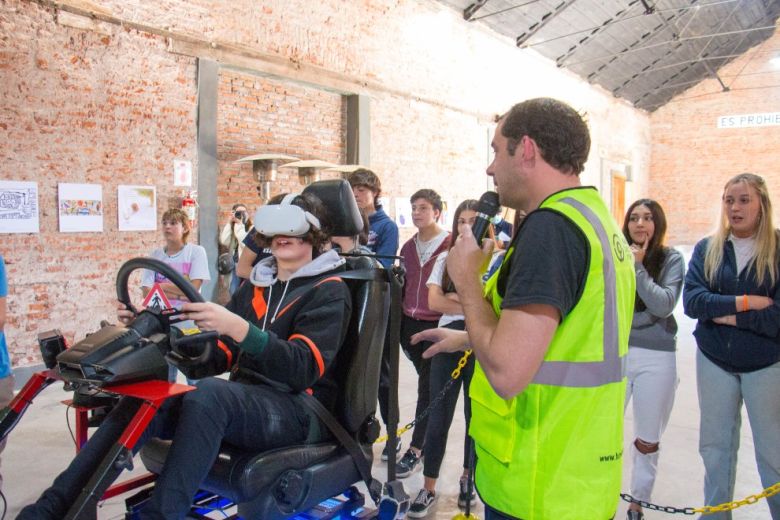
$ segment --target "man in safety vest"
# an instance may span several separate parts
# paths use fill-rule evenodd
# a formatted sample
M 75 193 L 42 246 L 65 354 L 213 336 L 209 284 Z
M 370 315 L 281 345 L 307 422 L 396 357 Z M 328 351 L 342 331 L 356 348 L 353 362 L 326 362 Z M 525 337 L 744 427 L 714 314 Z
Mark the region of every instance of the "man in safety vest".
M 589 129 L 581 116 L 571 107 L 554 99 L 540 98 L 519 103 L 500 119 L 492 144 L 495 156 L 486 173 L 494 178 L 501 204 L 528 213 L 514 237 L 501 268 L 487 283 L 483 293 L 479 275 L 493 245 L 487 240 L 481 249 L 470 232 L 463 232 L 447 258 L 447 267 L 465 311 L 467 333 L 438 328 L 418 334 L 414 339 L 436 341 L 425 356 L 472 347 L 478 362 L 470 389 L 472 416 L 470 431 L 477 449 L 476 486 L 486 508 L 486 519 L 520 518 L 524 520 L 608 520 L 615 515 L 620 491 L 623 435 L 624 361 L 627 354 L 635 291 L 633 259 L 621 231 L 595 189 L 582 186 L 579 178 L 590 149 Z

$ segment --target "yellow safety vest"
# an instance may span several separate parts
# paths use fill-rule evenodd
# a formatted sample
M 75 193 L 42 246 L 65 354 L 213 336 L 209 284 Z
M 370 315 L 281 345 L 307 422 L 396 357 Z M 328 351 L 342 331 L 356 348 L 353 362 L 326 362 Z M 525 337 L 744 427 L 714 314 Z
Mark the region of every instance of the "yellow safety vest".
M 475 441 L 477 455 L 476 484 L 481 497 L 491 507 L 506 514 L 526 520 L 607 520 L 615 515 L 620 492 L 623 436 L 623 406 L 625 390 L 625 362 L 634 303 L 635 281 L 632 255 L 622 233 L 594 188 L 575 188 L 556 193 L 544 201 L 540 207 L 560 213 L 582 230 L 590 246 L 590 264 L 582 294 L 577 304 L 559 324 L 534 381 L 520 394 L 507 401 L 496 394 L 478 362 L 471 384 L 472 416 L 469 432 Z M 486 296 L 499 316 L 502 296 L 498 294 L 496 282 L 502 271 L 510 269 L 511 247 L 501 268 L 485 285 Z

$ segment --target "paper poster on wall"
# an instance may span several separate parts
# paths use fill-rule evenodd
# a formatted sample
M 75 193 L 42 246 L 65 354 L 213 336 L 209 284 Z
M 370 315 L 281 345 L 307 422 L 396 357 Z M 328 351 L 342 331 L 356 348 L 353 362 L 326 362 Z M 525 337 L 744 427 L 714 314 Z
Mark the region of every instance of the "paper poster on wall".
M 102 185 L 93 184 L 59 183 L 58 188 L 58 211 L 60 232 L 103 232 L 103 227 Z
M 155 186 L 143 186 L 121 185 L 118 188 L 118 229 L 121 231 L 136 231 L 157 230 L 156 196 L 156 190 Z
M 398 197 L 395 200 L 395 218 L 396 224 L 400 227 L 413 227 L 411 203 L 408 198 Z
M 190 187 L 192 184 L 192 163 L 189 161 L 177 159 L 174 162 L 174 186 L 179 186 Z
M 0 233 L 39 233 L 38 187 L 36 182 L 14 181 L 0 181 Z

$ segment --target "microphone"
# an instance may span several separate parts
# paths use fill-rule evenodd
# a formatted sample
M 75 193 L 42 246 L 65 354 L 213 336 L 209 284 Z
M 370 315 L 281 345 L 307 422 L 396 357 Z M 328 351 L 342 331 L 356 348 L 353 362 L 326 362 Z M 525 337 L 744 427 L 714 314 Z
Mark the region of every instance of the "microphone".
M 480 197 L 478 206 L 476 219 L 472 228 L 472 232 L 476 240 L 477 244 L 481 247 L 483 239 L 486 235 L 492 219 L 499 210 L 499 197 L 497 193 L 492 191 L 487 191 Z

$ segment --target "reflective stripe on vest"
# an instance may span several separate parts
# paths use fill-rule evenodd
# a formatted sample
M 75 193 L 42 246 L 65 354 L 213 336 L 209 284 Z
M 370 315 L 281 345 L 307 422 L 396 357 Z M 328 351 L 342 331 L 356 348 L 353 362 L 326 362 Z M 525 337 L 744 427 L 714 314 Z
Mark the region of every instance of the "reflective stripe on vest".
M 625 374 L 625 356 L 619 356 L 618 337 L 618 320 L 616 302 L 616 272 L 610 242 L 603 224 L 592 210 L 581 202 L 571 197 L 565 197 L 557 202 L 568 204 L 578 210 L 594 229 L 601 245 L 603 260 L 604 293 L 605 297 L 603 337 L 603 360 L 598 362 L 543 361 L 532 383 L 565 387 L 595 387 L 621 381 Z

